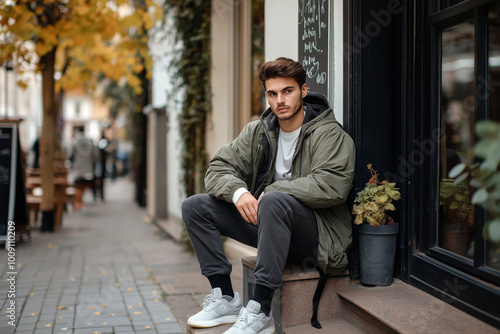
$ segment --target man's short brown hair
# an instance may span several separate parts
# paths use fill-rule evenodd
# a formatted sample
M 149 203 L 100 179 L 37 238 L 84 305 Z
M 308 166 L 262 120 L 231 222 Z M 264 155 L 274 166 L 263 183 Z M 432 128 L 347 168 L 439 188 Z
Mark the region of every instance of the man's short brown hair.
M 272 78 L 283 77 L 291 77 L 295 79 L 301 89 L 306 81 L 306 71 L 300 63 L 293 60 L 289 58 L 284 57 L 280 57 L 273 61 L 269 61 L 263 64 L 260 70 L 259 78 L 265 90 L 265 81 Z

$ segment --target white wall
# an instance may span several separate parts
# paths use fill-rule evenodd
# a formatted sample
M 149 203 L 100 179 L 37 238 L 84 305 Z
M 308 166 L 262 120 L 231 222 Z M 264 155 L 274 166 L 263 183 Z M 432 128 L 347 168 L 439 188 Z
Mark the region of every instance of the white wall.
M 25 121 L 21 123 L 21 145 L 25 147 L 25 149 L 31 149 L 34 143 L 41 133 L 42 122 L 43 118 L 42 85 L 42 79 L 40 74 L 30 73 L 29 76 L 30 77 L 29 81 L 28 88 L 19 94 L 20 114 L 25 117 Z M 32 160 L 28 161 L 31 165 Z
M 167 191 L 167 206 L 168 214 L 177 218 L 181 218 L 181 207 L 182 201 L 185 197 L 185 193 L 182 184 L 181 153 L 183 145 L 181 141 L 178 117 L 181 112 L 181 104 L 177 101 L 180 101 L 183 93 L 175 88 L 171 80 L 173 76 L 173 70 L 171 63 L 177 47 L 174 42 L 174 36 L 168 30 L 163 32 L 159 31 L 152 38 L 150 42 L 150 52 L 155 62 L 153 67 L 152 86 L 152 90 L 151 95 L 153 108 L 159 108 L 166 107 L 167 119 L 166 152 L 167 177 L 166 175 Z M 171 22 L 167 16 L 167 28 Z
M 85 121 L 92 118 L 92 100 L 90 97 L 82 95 L 68 95 L 64 97 L 63 104 L 63 116 L 66 121 Z M 77 105 L 79 105 L 79 113 L 77 113 Z
M 273 60 L 279 57 L 288 57 L 297 61 L 298 55 L 298 1 L 282 0 L 269 0 L 265 2 L 265 61 Z
M 183 173 L 181 167 L 181 153 L 183 148 L 183 144 L 180 135 L 180 131 L 178 118 L 181 113 L 181 106 L 177 101 L 181 100 L 184 91 L 178 91 L 173 96 L 173 98 L 169 98 L 167 102 L 167 115 L 168 119 L 167 128 L 167 207 L 168 213 L 180 219 L 181 217 L 181 205 L 184 198 L 186 197 L 184 188 L 182 184 Z
M 63 149 L 69 147 L 72 143 L 74 134 L 73 129 L 73 125 L 85 125 L 85 136 L 91 138 L 95 144 L 100 137 L 99 125 L 97 120 L 93 119 L 93 99 L 87 95 L 81 94 L 71 94 L 69 93 L 64 96 L 62 104 L 62 108 L 64 123 L 62 141 Z M 79 103 L 80 112 L 77 114 L 76 109 Z
M 342 124 L 343 122 L 343 97 L 344 75 L 343 71 L 344 59 L 343 52 L 344 48 L 343 33 L 344 26 L 343 17 L 343 0 L 333 0 L 330 9 L 331 11 L 333 8 L 333 15 L 330 15 L 334 22 L 330 24 L 330 33 L 333 39 L 331 37 L 331 55 L 330 60 L 334 65 L 330 67 L 333 69 L 333 73 L 330 73 L 330 102 L 333 108 L 337 120 Z
M 29 72 L 19 75 L 13 71 L 8 71 L 6 78 L 5 68 L 0 65 L 0 118 L 7 117 L 11 117 L 15 118 L 19 117 L 23 119 L 19 126 L 19 133 L 20 143 L 23 149 L 29 153 L 32 146 L 38 135 L 38 131 L 41 127 L 43 112 L 41 81 L 41 76 L 37 75 L 33 72 Z M 20 88 L 17 84 L 17 80 L 23 80 L 27 85 L 26 89 Z M 31 156 L 28 156 L 28 163 L 31 163 Z M 7 102 L 5 97 L 7 93 Z

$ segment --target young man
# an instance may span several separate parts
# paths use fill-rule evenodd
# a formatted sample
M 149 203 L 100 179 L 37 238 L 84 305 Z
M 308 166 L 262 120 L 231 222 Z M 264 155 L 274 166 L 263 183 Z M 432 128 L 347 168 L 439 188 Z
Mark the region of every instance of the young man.
M 210 163 L 205 179 L 207 194 L 194 195 L 183 202 L 182 215 L 200 265 L 202 274 L 208 278 L 213 290 L 206 298 L 201 311 L 188 319 L 188 324 L 194 327 L 211 327 L 226 323 L 236 323 L 225 333 L 274 333 L 271 306 L 274 290 L 282 285 L 282 271 L 287 260 L 308 268 L 316 267 L 323 273 L 332 274 L 342 271 L 348 264 L 346 252 L 351 243 L 351 217 L 345 202 L 352 185 L 355 158 L 354 143 L 337 122 L 326 98 L 322 94 L 308 93 L 305 70 L 299 63 L 287 58 L 279 58 L 262 66 L 260 76 L 270 108 L 263 113 L 260 120 L 249 123 L 234 141 L 220 149 Z M 257 260 L 254 272 L 256 287 L 254 295 L 246 307 L 242 307 L 239 294 L 233 291 L 230 278 L 232 268 L 225 256 L 219 233 L 257 248 Z

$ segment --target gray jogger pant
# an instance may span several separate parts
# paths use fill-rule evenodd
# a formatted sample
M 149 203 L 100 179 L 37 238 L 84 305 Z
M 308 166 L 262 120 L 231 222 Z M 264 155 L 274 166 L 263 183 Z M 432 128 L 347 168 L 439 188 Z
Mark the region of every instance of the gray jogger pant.
M 232 238 L 247 245 L 257 247 L 257 261 L 254 273 L 256 283 L 274 289 L 282 285 L 282 275 L 285 262 L 288 260 L 306 268 L 317 268 L 318 230 L 314 211 L 289 195 L 275 191 L 265 193 L 261 200 L 258 209 L 257 226 L 247 222 L 243 219 L 233 203 L 229 203 L 206 194 L 200 194 L 194 195 L 185 200 L 182 205 L 182 217 L 200 265 L 202 274 L 207 277 L 218 274 L 227 275 L 231 273 L 232 267 L 225 255 L 223 247 L 219 234 Z

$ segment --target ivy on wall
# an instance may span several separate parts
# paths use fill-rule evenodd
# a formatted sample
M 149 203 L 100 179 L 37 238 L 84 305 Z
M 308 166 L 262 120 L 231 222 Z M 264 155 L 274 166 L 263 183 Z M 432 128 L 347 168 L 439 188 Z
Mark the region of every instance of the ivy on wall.
M 175 29 L 176 39 L 182 43 L 182 48 L 180 53 L 176 55 L 173 64 L 176 69 L 176 76 L 172 81 L 180 83 L 177 88 L 183 88 L 185 93 L 182 103 L 182 112 L 180 116 L 180 122 L 181 136 L 184 143 L 184 150 L 182 154 L 182 168 L 184 172 L 183 181 L 187 197 L 197 193 L 204 192 L 204 178 L 208 161 L 205 145 L 205 139 L 207 115 L 211 112 L 211 97 L 210 74 L 211 63 L 210 46 L 210 33 L 211 1 L 203 0 L 165 0 L 165 12 L 169 12 L 173 20 L 173 28 Z

